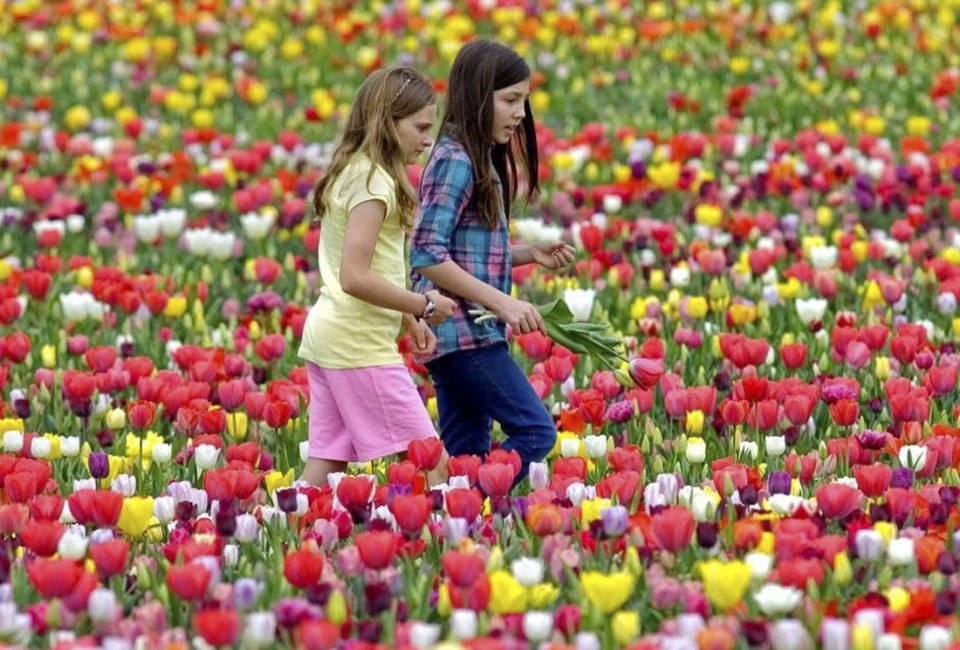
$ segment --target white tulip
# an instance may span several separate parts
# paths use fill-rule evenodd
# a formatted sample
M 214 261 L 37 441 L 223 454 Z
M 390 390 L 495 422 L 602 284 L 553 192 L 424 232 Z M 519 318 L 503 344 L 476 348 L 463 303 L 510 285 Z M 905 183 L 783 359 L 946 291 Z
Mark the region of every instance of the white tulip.
M 758 606 L 765 615 L 770 616 L 784 615 L 794 610 L 800 603 L 804 592 L 799 589 L 772 583 L 768 583 L 755 593 L 753 597 Z
M 418 648 L 431 648 L 436 644 L 440 636 L 441 628 L 439 624 L 430 624 L 419 621 L 415 621 L 411 623 L 410 634 L 410 640 L 411 644 Z
M 565 289 L 563 298 L 573 315 L 575 320 L 580 321 L 588 321 L 590 320 L 596 293 L 594 289 Z
M 827 301 L 824 299 L 811 298 L 806 300 L 798 298 L 795 302 L 796 311 L 801 321 L 806 325 L 822 320 L 827 306 Z
M 687 442 L 685 453 L 686 460 L 692 464 L 699 464 L 705 462 L 706 452 L 706 443 L 701 437 L 691 437 Z
M 587 456 L 592 459 L 600 458 L 606 455 L 607 451 L 607 437 L 602 435 L 589 435 L 584 437 L 584 440 Z
M 477 633 L 478 621 L 476 612 L 469 609 L 456 609 L 451 613 L 450 620 L 450 632 L 454 639 L 459 640 L 467 640 L 475 637 Z
M 919 640 L 919 646 L 921 650 L 946 650 L 950 645 L 952 635 L 949 629 L 940 625 L 926 624 L 921 628 Z
M 52 444 L 50 439 L 48 438 L 38 436 L 31 439 L 30 456 L 37 459 L 46 459 L 50 454 L 52 450 Z
M 195 448 L 194 457 L 197 467 L 202 470 L 212 469 L 216 464 L 219 456 L 219 451 L 214 445 L 202 444 Z
M 890 540 L 887 547 L 887 554 L 889 562 L 895 566 L 905 566 L 913 563 L 915 558 L 915 547 L 913 539 L 900 537 Z
M 526 639 L 535 643 L 545 641 L 552 634 L 554 618 L 551 612 L 541 611 L 528 611 L 524 613 L 523 622 L 523 629 Z
M 778 436 L 768 435 L 765 439 L 765 447 L 767 456 L 775 458 L 784 454 L 786 450 L 786 445 L 785 436 Z
M 57 551 L 61 557 L 73 559 L 81 559 L 85 557 L 88 543 L 87 537 L 72 531 L 65 531 L 61 537 L 58 543 Z
M 80 438 L 77 436 L 61 436 L 60 441 L 60 447 L 61 455 L 68 458 L 77 457 L 80 453 Z
M 22 432 L 18 430 L 8 430 L 3 433 L 3 451 L 9 453 L 18 453 L 22 450 L 24 443 L 24 436 Z
M 522 557 L 511 562 L 511 572 L 519 584 L 525 587 L 532 587 L 542 582 L 544 577 L 544 565 L 542 560 L 538 558 L 526 557 Z
M 274 643 L 276 639 L 276 617 L 274 613 L 269 611 L 251 612 L 246 617 L 243 635 L 244 647 L 253 648 L 263 647 Z
M 927 447 L 919 445 L 906 445 L 900 448 L 898 456 L 899 461 L 902 466 L 916 471 L 921 469 L 925 466 L 927 457 Z

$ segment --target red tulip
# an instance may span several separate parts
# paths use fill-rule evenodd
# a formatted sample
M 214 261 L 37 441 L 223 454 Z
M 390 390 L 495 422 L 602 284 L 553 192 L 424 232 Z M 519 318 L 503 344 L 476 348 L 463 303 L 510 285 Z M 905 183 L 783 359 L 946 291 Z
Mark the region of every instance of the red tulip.
M 31 341 L 28 335 L 23 332 L 15 332 L 6 337 L 5 348 L 6 357 L 14 364 L 18 364 L 24 361 L 29 353 L 31 348 Z M 14 299 L 13 304 L 18 304 Z
M 876 463 L 871 465 L 863 465 L 857 466 L 854 470 L 854 477 L 860 490 L 868 497 L 878 497 L 888 488 L 892 479 L 893 471 L 891 467 L 883 463 Z
M 0 506 L 0 534 L 5 536 L 18 534 L 30 516 L 29 508 L 24 504 L 18 503 L 16 504 L 8 504 Z
M 217 391 L 220 403 L 226 410 L 232 412 L 238 410 L 243 406 L 245 397 L 247 390 L 247 381 L 240 379 L 235 379 L 222 382 L 218 385 Z
M 118 357 L 119 353 L 116 347 L 108 346 L 98 346 L 88 349 L 84 356 L 85 361 L 90 369 L 98 373 L 102 373 L 113 367 Z
M 339 482 L 336 489 L 336 495 L 338 500 L 346 509 L 352 513 L 358 513 L 366 509 L 372 497 L 374 487 L 374 483 L 369 477 L 359 476 L 345 476 Z
M 844 398 L 837 401 L 830 405 L 829 410 L 834 423 L 840 426 L 849 426 L 855 423 L 859 415 L 859 405 L 856 400 Z
M 601 497 L 606 498 L 610 498 L 616 495 L 619 504 L 623 505 L 629 508 L 640 486 L 640 477 L 638 473 L 634 471 L 627 470 L 617 472 L 602 479 L 597 485 L 597 494 Z
M 559 458 L 554 463 L 553 474 L 557 476 L 573 477 L 582 482 L 586 476 L 588 468 L 587 462 L 583 457 L 576 456 L 565 458 Z
M 31 516 L 36 519 L 45 520 L 59 520 L 63 509 L 64 499 L 58 494 L 40 495 L 31 500 L 29 505 Z
M 726 399 L 719 405 L 719 411 L 724 423 L 728 426 L 736 426 L 741 424 L 746 421 L 749 407 L 749 402 L 745 400 L 736 400 Z
M 409 537 L 413 537 L 419 535 L 427 521 L 432 507 L 430 498 L 423 494 L 413 494 L 409 495 L 399 495 L 395 497 L 390 505 L 390 511 L 394 516 L 401 531 Z
M 237 498 L 241 500 L 248 499 L 258 489 L 260 482 L 260 475 L 248 469 L 233 469 L 226 467 L 206 471 L 204 475 L 204 487 L 210 499 L 215 500 Z
M 613 449 L 608 452 L 607 457 L 608 461 L 616 472 L 628 470 L 634 471 L 639 474 L 643 474 L 644 464 L 642 455 L 638 446 L 634 445 L 624 447 L 618 447 Z
M 153 401 L 139 400 L 132 403 L 128 408 L 128 419 L 131 425 L 136 429 L 143 431 L 152 425 L 156 415 L 157 406 Z
M 387 480 L 389 485 L 396 485 L 413 486 L 415 481 L 416 477 L 421 475 L 416 465 L 408 460 L 400 462 L 394 462 L 389 465 L 387 469 Z
M 478 479 L 478 472 L 482 461 L 479 456 L 471 455 L 459 455 L 448 458 L 447 467 L 450 476 L 456 476 L 463 475 L 468 477 L 468 482 L 472 484 L 476 483 Z
M 38 556 L 47 557 L 56 553 L 59 541 L 65 531 L 64 525 L 57 521 L 51 521 L 32 519 L 24 524 L 20 532 L 21 541 L 28 549 Z
M 487 456 L 486 463 L 501 463 L 506 464 L 512 467 L 515 474 L 519 474 L 522 469 L 522 461 L 520 455 L 516 450 L 511 449 L 509 450 L 501 447 L 491 451 Z
M 281 334 L 269 334 L 257 341 L 254 350 L 257 356 L 266 363 L 270 363 L 282 358 L 286 350 L 286 338 Z
M 358 534 L 355 541 L 361 560 L 368 569 L 381 570 L 390 566 L 396 554 L 399 539 L 396 534 L 390 531 L 371 531 Z
M 25 503 L 32 499 L 37 494 L 37 478 L 35 474 L 28 472 L 15 472 L 4 477 L 3 483 L 5 491 L 10 500 L 16 503 Z
M 783 403 L 784 407 L 784 413 L 789 421 L 795 425 L 800 425 L 806 423 L 812 414 L 813 410 L 816 405 L 816 401 L 809 396 L 804 394 L 791 394 L 786 397 Z
M 100 575 L 105 579 L 122 573 L 126 568 L 130 545 L 125 539 L 115 538 L 101 543 L 93 544 L 90 548 L 90 555 L 93 560 Z
M 96 387 L 96 383 L 94 377 L 88 373 L 77 371 L 66 371 L 63 376 L 63 392 L 65 397 L 70 401 L 82 401 L 90 398 Z
M 764 377 L 759 377 L 754 375 L 742 378 L 737 384 L 735 388 L 735 393 L 742 396 L 743 399 L 749 402 L 758 402 L 767 399 L 767 395 L 769 387 L 769 380 Z
M 479 555 L 458 551 L 447 551 L 442 558 L 442 563 L 444 571 L 454 585 L 463 588 L 469 588 L 484 574 L 485 562 Z
M 326 620 L 303 620 L 299 626 L 299 635 L 300 643 L 305 650 L 332 650 L 337 647 L 340 641 L 340 629 L 337 625 Z
M 628 369 L 630 377 L 639 389 L 649 389 L 655 386 L 664 372 L 664 364 L 662 359 L 636 358 L 630 361 Z
M 798 369 L 803 366 L 806 359 L 807 351 L 807 345 L 803 343 L 794 343 L 781 346 L 779 351 L 784 365 L 787 369 L 794 370 Z
M 688 546 L 692 538 L 695 522 L 692 512 L 684 507 L 668 507 L 651 516 L 651 526 L 655 540 L 661 549 L 674 553 L 684 549 Z
M 512 488 L 515 472 L 512 466 L 501 463 L 486 463 L 479 468 L 478 476 L 480 487 L 488 497 L 502 497 L 509 493 L 510 489 Z
M 550 355 L 553 344 L 552 340 L 544 334 L 537 330 L 533 332 L 524 334 L 520 334 L 516 337 L 516 341 L 526 356 L 536 363 L 546 360 Z
M 240 631 L 240 617 L 235 609 L 206 609 L 196 612 L 193 616 L 193 626 L 207 643 L 213 646 L 232 646 L 236 641 Z
M 479 516 L 482 505 L 482 498 L 479 492 L 468 488 L 455 488 L 446 492 L 445 497 L 448 514 L 453 517 L 457 517 L 466 519 L 472 522 Z
M 543 362 L 544 373 L 553 383 L 563 383 L 572 374 L 575 363 L 575 360 L 569 356 L 556 354 L 556 348 L 554 348 L 553 353 L 550 357 Z
M 46 599 L 59 598 L 68 595 L 76 584 L 84 571 L 82 567 L 75 559 L 36 559 L 27 562 L 27 573 L 31 583 L 41 594 Z
M 798 588 L 806 591 L 808 580 L 812 580 L 817 584 L 823 583 L 824 571 L 823 563 L 818 559 L 793 558 L 777 562 L 776 577 L 781 584 Z
M 418 469 L 422 471 L 431 471 L 436 468 L 440 461 L 443 451 L 443 445 L 439 438 L 430 437 L 411 441 L 408 446 L 408 459 L 415 464 Z
M 269 285 L 275 281 L 282 271 L 282 267 L 278 261 L 269 258 L 259 257 L 255 261 L 255 273 L 258 282 Z
M 842 519 L 860 507 L 861 495 L 859 490 L 850 486 L 839 483 L 830 483 L 819 487 L 816 492 L 817 505 L 825 517 L 830 518 Z
M 22 274 L 21 279 L 24 286 L 33 299 L 40 302 L 44 301 L 52 283 L 52 278 L 49 273 L 36 269 L 27 269 Z
M 190 601 L 197 600 L 203 597 L 207 590 L 212 576 L 210 570 L 201 563 L 188 563 L 181 565 L 172 565 L 168 567 L 166 577 L 166 584 L 181 600 Z
M 299 550 L 287 554 L 284 558 L 284 576 L 291 585 L 297 588 L 305 589 L 318 583 L 323 568 L 323 556 L 319 553 L 308 550 Z

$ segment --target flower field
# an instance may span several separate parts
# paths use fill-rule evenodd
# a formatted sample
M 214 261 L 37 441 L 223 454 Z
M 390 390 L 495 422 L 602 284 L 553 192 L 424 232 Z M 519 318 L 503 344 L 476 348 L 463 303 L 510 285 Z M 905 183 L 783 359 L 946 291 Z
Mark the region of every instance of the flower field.
M 773 1 L 383 0 L 0 1 L 0 645 L 69 648 L 612 648 L 935 649 L 960 647 L 960 398 L 960 193 L 960 34 L 960 0 Z M 306 315 L 318 292 L 317 248 L 322 232 L 310 209 L 311 193 L 362 78 L 381 65 L 410 64 L 429 74 L 440 94 L 457 48 L 476 35 L 514 46 L 534 70 L 531 102 L 538 124 L 543 192 L 539 204 L 519 207 L 511 227 L 517 243 L 562 237 L 577 247 L 576 265 L 559 274 L 530 266 L 513 270 L 517 295 L 541 306 L 564 298 L 574 319 L 608 325 L 602 334 L 623 339 L 623 364 L 614 369 L 536 333 L 512 337 L 511 349 L 558 423 L 558 445 L 516 490 L 509 490 L 521 462 L 515 452 L 450 458 L 448 484 L 428 489 L 425 474 L 439 463 L 440 444 L 413 444 L 405 458 L 353 467 L 321 489 L 297 482 L 306 455 L 306 372 L 296 353 Z M 426 369 L 408 353 L 407 363 L 434 418 L 437 408 Z

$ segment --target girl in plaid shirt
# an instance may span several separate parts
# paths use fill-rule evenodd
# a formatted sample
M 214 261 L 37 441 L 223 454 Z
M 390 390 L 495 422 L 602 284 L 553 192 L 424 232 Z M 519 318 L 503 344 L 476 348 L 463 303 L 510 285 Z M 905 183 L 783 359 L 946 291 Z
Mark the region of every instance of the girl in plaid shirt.
M 511 246 L 508 224 L 510 205 L 519 192 L 519 171 L 524 179 L 527 199 L 535 198 L 538 188 L 538 153 L 534 121 L 529 104 L 530 68 L 510 47 L 479 39 L 462 47 L 451 69 L 446 106 L 439 137 L 420 182 L 420 217 L 411 242 L 411 262 L 416 290 L 438 289 L 458 302 L 451 318 L 434 328 L 438 341 L 426 364 L 436 388 L 442 442 L 450 455 L 474 454 L 483 456 L 490 451 L 492 421 L 497 421 L 508 438 L 501 446 L 519 452 L 522 470 L 515 476 L 515 484 L 526 476 L 530 463 L 542 460 L 555 444 L 556 431 L 553 419 L 508 350 L 506 326 L 521 334 L 546 329 L 536 306 L 511 296 L 512 266 L 534 263 L 556 270 L 574 261 L 574 249 L 561 241 L 545 241 L 529 246 Z M 498 320 L 475 323 L 469 311 L 484 308 L 496 313 Z

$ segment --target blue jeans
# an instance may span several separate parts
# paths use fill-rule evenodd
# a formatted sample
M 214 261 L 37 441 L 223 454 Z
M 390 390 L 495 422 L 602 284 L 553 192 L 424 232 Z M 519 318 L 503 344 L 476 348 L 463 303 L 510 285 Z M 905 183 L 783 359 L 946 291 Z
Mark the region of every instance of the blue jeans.
M 553 418 L 510 353 L 505 342 L 496 345 L 450 353 L 426 364 L 436 389 L 441 437 L 449 456 L 473 454 L 483 457 L 491 450 L 491 421 L 496 420 L 508 438 L 501 446 L 508 450 L 516 450 L 522 461 L 521 471 L 514 481 L 515 486 L 528 475 L 529 463 L 542 461 L 555 445 L 557 434 Z

